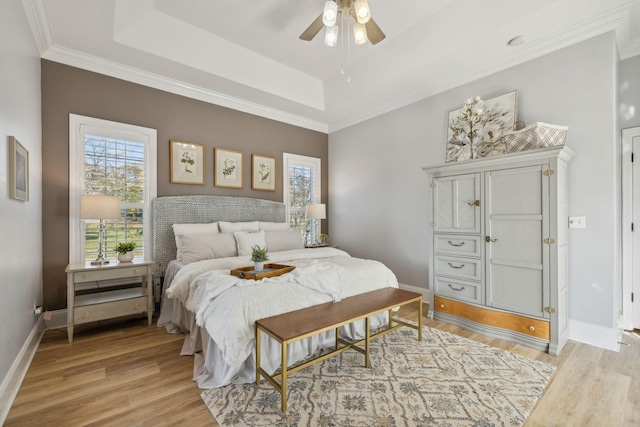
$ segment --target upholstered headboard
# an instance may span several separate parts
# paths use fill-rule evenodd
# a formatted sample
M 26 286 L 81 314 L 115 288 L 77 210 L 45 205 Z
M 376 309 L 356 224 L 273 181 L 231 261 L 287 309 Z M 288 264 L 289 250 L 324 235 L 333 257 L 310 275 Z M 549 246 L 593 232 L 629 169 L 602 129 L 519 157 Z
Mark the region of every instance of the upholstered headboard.
M 286 214 L 285 205 L 281 202 L 242 197 L 194 195 L 189 196 L 167 196 L 154 199 L 153 204 L 153 256 L 154 260 L 153 273 L 156 278 L 164 276 L 168 262 L 176 258 L 176 246 L 172 225 L 176 223 L 205 223 L 219 221 L 237 222 L 242 221 L 286 222 Z

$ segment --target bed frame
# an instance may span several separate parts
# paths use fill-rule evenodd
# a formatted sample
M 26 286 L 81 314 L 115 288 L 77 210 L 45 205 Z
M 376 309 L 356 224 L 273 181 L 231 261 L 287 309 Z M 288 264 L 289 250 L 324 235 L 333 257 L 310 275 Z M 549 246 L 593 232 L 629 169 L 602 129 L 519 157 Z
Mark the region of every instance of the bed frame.
M 164 276 L 167 265 L 170 261 L 176 258 L 176 246 L 172 225 L 176 223 L 205 223 L 219 221 L 227 221 L 232 222 L 245 221 L 286 222 L 286 211 L 284 203 L 255 198 L 224 196 L 190 195 L 188 196 L 169 196 L 159 197 L 153 200 L 152 208 L 153 224 L 153 274 L 156 281 Z

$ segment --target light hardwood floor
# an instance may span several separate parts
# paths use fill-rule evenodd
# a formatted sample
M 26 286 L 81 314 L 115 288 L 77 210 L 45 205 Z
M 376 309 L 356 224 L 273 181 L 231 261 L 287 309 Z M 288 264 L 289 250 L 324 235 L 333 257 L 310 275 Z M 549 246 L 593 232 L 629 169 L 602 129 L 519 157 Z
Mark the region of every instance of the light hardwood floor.
M 179 355 L 183 339 L 181 335 L 168 334 L 164 329 L 146 325 L 145 319 L 120 322 L 78 332 L 72 344 L 68 344 L 66 333 L 60 330 L 46 332 L 6 420 L 5 426 L 97 426 L 101 425 L 152 426 L 166 425 L 213 426 L 218 425 L 201 399 L 199 387 L 191 380 L 193 358 Z M 445 323 L 425 318 L 424 324 L 555 365 L 557 369 L 538 404 L 526 422 L 525 426 L 640 426 L 640 335 L 626 333 L 620 353 L 569 341 L 559 358 L 515 344 L 485 337 Z M 417 308 L 402 308 L 400 316 L 416 321 Z

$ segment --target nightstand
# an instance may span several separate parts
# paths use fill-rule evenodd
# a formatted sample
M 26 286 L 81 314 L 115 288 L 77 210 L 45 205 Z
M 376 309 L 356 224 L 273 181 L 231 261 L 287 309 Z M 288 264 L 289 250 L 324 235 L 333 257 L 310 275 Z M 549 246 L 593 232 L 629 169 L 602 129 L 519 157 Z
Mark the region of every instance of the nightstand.
M 99 266 L 94 266 L 89 263 L 69 264 L 66 269 L 67 277 L 67 326 L 69 344 L 73 341 L 74 326 L 90 322 L 147 312 L 148 324 L 151 325 L 153 310 L 152 281 L 152 261 L 133 260 L 133 262 L 123 263 L 112 262 L 112 263 Z M 139 277 L 141 281 L 139 286 L 121 288 L 117 286 L 103 287 L 99 282 L 115 279 L 130 279 Z

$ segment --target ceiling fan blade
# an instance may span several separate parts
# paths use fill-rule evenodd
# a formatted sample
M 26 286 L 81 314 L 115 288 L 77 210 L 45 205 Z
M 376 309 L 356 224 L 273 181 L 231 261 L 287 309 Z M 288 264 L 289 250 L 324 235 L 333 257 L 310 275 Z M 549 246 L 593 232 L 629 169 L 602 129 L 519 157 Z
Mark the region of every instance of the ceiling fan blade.
M 374 45 L 378 43 L 383 40 L 386 36 L 372 18 L 365 24 L 368 40 Z
M 322 21 L 322 12 L 313 22 L 299 37 L 301 40 L 310 41 L 317 35 L 324 25 Z

